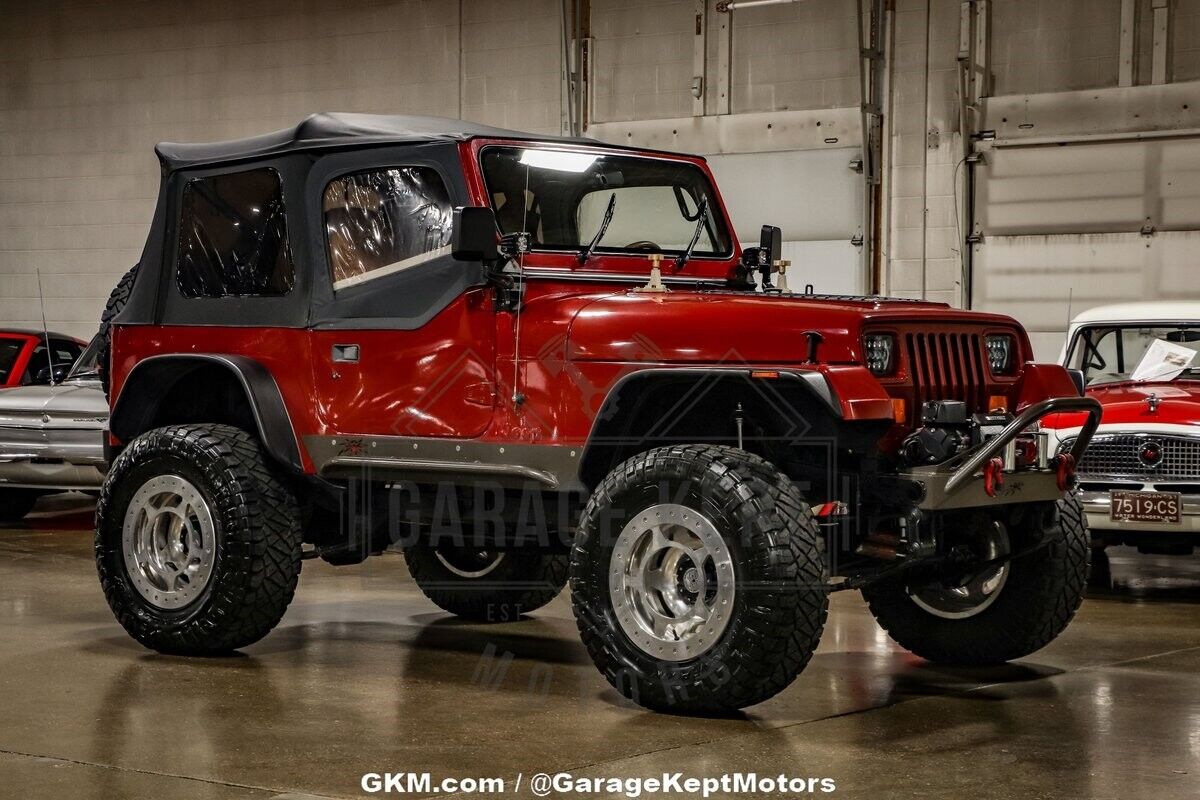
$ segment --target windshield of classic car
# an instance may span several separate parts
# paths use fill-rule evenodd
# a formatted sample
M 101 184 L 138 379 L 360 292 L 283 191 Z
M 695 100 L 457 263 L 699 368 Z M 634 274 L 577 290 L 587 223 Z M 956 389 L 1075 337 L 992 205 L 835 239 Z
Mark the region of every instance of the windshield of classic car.
M 1148 375 L 1163 374 L 1163 371 L 1151 370 L 1149 365 L 1141 364 L 1155 342 L 1163 342 L 1154 351 L 1181 353 L 1186 357 L 1181 360 L 1182 370 L 1166 372 L 1163 380 L 1200 379 L 1200 365 L 1193 356 L 1189 361 L 1185 351 L 1200 352 L 1200 325 L 1132 326 L 1097 326 L 1080 329 L 1071 345 L 1068 367 L 1083 370 L 1088 386 L 1143 379 Z M 1136 377 L 1139 365 L 1143 368 Z
M 97 334 L 89 343 L 69 371 L 67 379 L 78 378 L 82 379 L 98 377 L 99 373 L 98 364 L 99 353 L 103 343 L 102 335 Z
M 21 352 L 26 340 L 25 339 L 11 338 L 4 337 L 0 339 L 0 384 L 6 382 L 14 365 L 17 358 Z
M 612 217 L 594 252 L 683 253 L 691 240 L 700 219 L 700 202 L 707 198 L 710 211 L 694 251 L 695 256 L 728 256 L 731 252 L 730 238 L 713 191 L 703 172 L 694 165 L 673 160 L 536 148 L 490 147 L 483 150 L 482 165 L 486 183 L 502 234 L 526 231 L 533 235 L 535 249 L 585 251 L 603 224 L 610 202 L 615 197 Z

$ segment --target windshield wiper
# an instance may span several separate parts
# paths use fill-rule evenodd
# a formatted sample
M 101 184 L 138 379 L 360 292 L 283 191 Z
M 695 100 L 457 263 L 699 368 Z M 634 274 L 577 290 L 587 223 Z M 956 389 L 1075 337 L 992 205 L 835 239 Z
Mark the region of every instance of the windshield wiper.
M 580 265 L 586 264 L 597 247 L 607 230 L 612 220 L 615 209 L 616 201 L 616 196 L 614 191 L 610 196 L 602 222 L 597 232 L 586 249 L 580 253 L 579 258 Z
M 708 197 L 703 197 L 700 202 L 697 209 L 697 224 L 690 242 L 686 250 L 675 259 L 674 265 L 676 271 L 680 271 L 691 257 L 700 237 L 707 220 L 708 202 Z

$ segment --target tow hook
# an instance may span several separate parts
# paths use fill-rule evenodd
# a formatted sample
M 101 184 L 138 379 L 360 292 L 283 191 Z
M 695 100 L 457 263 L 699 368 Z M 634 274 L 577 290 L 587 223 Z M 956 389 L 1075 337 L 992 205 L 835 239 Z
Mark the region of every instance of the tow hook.
M 987 462 L 983 469 L 984 486 L 985 492 L 989 497 L 995 497 L 999 487 L 1003 486 L 1004 481 L 1003 477 L 1004 461 L 1001 457 L 994 457 Z
M 1066 491 L 1073 487 L 1076 470 L 1076 461 L 1074 456 L 1069 453 L 1063 453 L 1056 456 L 1052 462 L 1055 470 L 1057 486 L 1060 491 Z

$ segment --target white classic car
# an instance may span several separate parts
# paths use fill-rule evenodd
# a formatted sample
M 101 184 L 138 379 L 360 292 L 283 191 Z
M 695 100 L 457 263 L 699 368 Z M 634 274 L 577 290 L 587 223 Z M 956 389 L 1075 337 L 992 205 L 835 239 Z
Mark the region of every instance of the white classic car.
M 1082 371 L 1087 394 L 1101 402 L 1103 409 L 1101 424 L 1078 465 L 1079 490 L 1095 545 L 1127 544 L 1144 553 L 1190 554 L 1200 542 L 1200 356 L 1200 302 L 1149 302 L 1106 306 L 1083 312 L 1071 322 L 1061 360 L 1067 368 Z M 1067 414 L 1043 422 L 1059 440 L 1059 453 L 1069 449 L 1082 421 Z
M 61 381 L 51 385 L 32 385 L 0 390 L 0 522 L 24 518 L 41 495 L 68 490 L 97 491 L 104 477 L 103 432 L 107 422 L 109 410 L 96 370 L 97 354 L 102 341 L 96 336 Z

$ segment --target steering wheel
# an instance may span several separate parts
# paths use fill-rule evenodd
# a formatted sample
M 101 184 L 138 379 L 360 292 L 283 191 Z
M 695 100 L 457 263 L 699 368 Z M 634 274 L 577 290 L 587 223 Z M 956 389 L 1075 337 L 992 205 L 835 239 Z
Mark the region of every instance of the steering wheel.
M 646 240 L 639 240 L 626 245 L 623 249 L 629 249 L 656 252 L 661 252 L 662 248 L 656 243 Z

